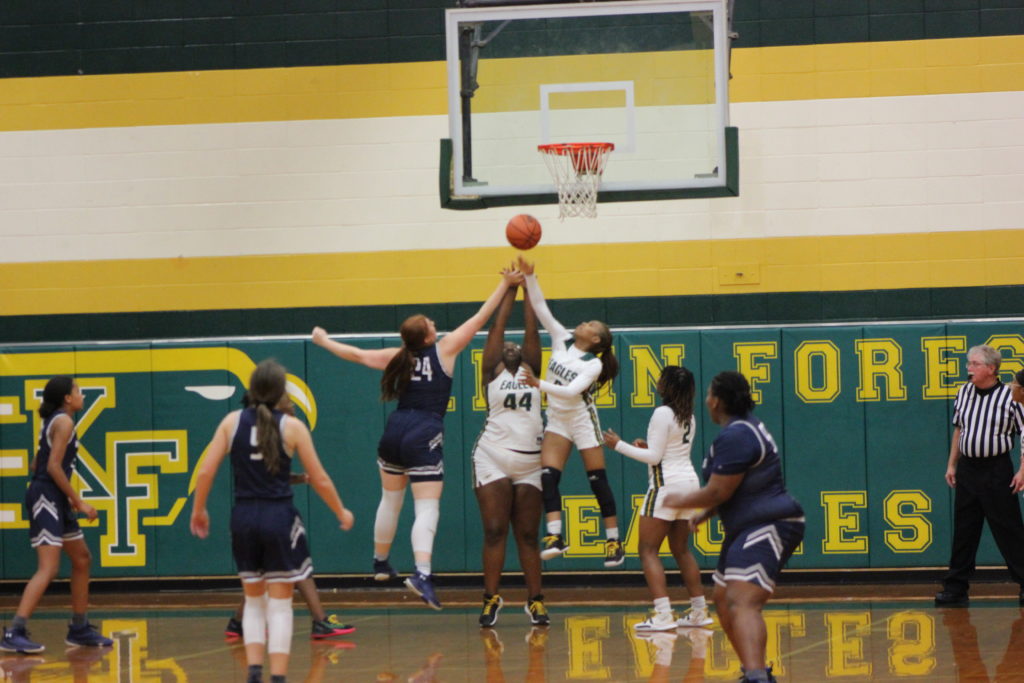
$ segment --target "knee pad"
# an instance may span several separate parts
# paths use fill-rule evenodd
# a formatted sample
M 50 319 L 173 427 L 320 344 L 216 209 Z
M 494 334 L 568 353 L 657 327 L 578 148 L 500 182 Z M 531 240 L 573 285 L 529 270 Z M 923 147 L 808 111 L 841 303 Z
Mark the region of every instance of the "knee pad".
M 415 519 L 412 529 L 412 544 L 414 552 L 432 553 L 433 544 L 439 517 L 439 499 L 435 498 L 414 500 L 415 510 Z
M 541 476 L 542 484 L 542 493 L 544 504 L 544 510 L 546 513 L 555 512 L 561 512 L 561 498 L 559 490 L 559 484 L 562 473 L 559 469 L 552 467 L 543 467 Z
M 393 541 L 397 528 L 400 514 L 404 500 L 405 490 L 395 491 L 382 489 L 381 496 L 374 523 L 374 543 L 389 544 Z
M 292 597 L 287 598 L 269 598 L 267 602 L 267 619 L 268 637 L 267 650 L 268 654 L 281 653 L 286 654 L 290 653 L 293 628 L 293 622 Z
M 614 497 L 610 486 L 608 482 L 605 468 L 587 471 L 587 477 L 592 491 L 596 497 L 599 505 L 602 517 L 608 517 L 615 516 L 617 511 Z
M 267 597 L 266 593 L 255 597 L 246 595 L 242 621 L 244 643 L 249 644 L 264 644 L 266 640 L 267 618 Z

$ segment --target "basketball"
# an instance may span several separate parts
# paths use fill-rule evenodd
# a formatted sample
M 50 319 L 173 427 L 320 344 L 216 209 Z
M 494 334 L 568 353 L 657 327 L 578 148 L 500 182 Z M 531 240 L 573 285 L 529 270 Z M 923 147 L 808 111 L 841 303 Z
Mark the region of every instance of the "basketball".
M 540 222 L 529 214 L 519 214 L 510 219 L 506 227 L 506 236 L 509 243 L 514 247 L 521 250 L 527 250 L 533 248 L 540 240 L 542 232 Z

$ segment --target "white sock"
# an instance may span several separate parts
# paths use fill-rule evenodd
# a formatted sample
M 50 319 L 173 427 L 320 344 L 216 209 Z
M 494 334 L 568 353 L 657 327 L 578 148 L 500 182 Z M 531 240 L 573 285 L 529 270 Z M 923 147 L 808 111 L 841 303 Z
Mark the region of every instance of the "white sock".
M 245 595 L 245 605 L 242 618 L 243 638 L 245 644 L 266 644 L 267 618 L 267 595 L 265 593 L 256 597 Z
M 435 498 L 415 499 L 415 519 L 411 531 L 412 546 L 414 553 L 423 553 L 432 554 L 433 544 L 439 517 L 439 499 Z
M 404 490 L 394 491 L 382 489 L 381 496 L 376 515 L 374 526 L 374 542 L 378 544 L 385 544 L 390 545 L 393 541 L 397 528 L 399 517 L 404 501 Z
M 671 605 L 670 598 L 666 597 L 654 599 L 653 603 L 655 611 L 660 614 L 665 613 L 671 613 Z
M 267 652 L 271 654 L 276 653 L 290 654 L 293 626 L 292 597 L 284 598 L 270 598 L 267 602 L 267 622 L 269 634 Z
M 701 596 L 693 597 L 690 602 L 691 608 L 698 610 L 706 610 L 707 605 L 706 603 L 706 599 L 702 594 Z
M 424 576 L 430 576 L 432 571 L 430 563 L 421 563 L 417 562 L 415 566 L 417 571 Z
M 606 536 L 608 540 L 619 540 L 619 531 L 617 527 L 606 527 Z
M 546 525 L 547 531 L 549 535 L 561 535 L 562 531 L 562 520 L 558 520 L 554 521 L 547 521 Z

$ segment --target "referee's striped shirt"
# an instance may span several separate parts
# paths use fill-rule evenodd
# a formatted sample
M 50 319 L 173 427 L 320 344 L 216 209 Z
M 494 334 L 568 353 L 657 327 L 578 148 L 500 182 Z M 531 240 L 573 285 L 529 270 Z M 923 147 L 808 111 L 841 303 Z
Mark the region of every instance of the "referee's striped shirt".
M 953 425 L 960 427 L 959 448 L 962 456 L 972 458 L 986 458 L 1010 453 L 1013 446 L 1014 435 L 1024 430 L 1024 411 L 1013 401 L 1011 387 L 998 381 L 991 388 L 978 390 L 971 382 L 964 383 L 958 391 L 954 405 Z

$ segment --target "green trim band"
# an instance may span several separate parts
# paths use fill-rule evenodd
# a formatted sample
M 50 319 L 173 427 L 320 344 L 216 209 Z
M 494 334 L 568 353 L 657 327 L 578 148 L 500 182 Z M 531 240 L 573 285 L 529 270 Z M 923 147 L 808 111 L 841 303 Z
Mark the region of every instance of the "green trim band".
M 830 291 L 588 299 L 565 299 L 549 302 L 560 319 L 602 319 L 614 327 L 809 323 L 1002 317 L 1024 317 L 1024 285 L 1008 286 L 925 288 L 860 291 Z M 82 314 L 22 315 L 0 317 L 0 344 L 51 342 L 287 335 L 307 335 L 315 325 L 322 325 L 335 334 L 394 332 L 405 317 L 419 311 L 434 319 L 439 329 L 450 329 L 477 311 L 478 302 L 417 305 L 284 308 Z M 521 308 L 516 306 L 509 322 L 509 328 L 523 327 Z

